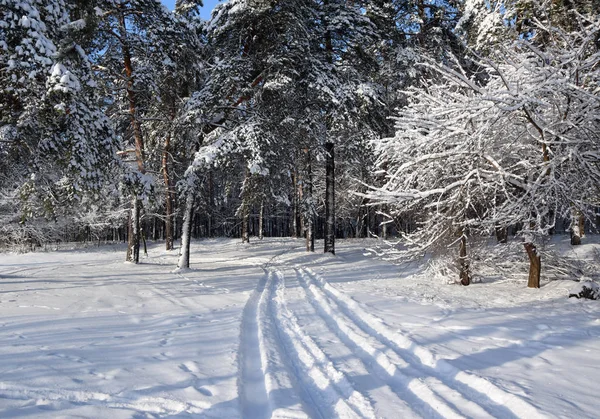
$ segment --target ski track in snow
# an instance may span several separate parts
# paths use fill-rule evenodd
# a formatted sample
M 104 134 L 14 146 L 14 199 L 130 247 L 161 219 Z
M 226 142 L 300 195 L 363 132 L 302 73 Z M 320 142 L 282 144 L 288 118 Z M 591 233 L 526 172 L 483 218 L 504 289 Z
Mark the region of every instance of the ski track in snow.
M 307 267 L 297 267 L 296 272 L 302 286 L 306 289 L 310 302 L 341 340 L 354 348 L 357 355 L 362 358 L 365 365 L 370 365 L 374 373 L 384 379 L 396 394 L 407 401 L 423 416 L 448 418 L 469 417 L 515 417 L 538 418 L 544 417 L 532 405 L 515 395 L 502 390 L 490 382 L 474 374 L 460 371 L 444 360 L 436 360 L 434 355 L 426 348 L 418 345 L 407 337 L 390 329 L 382 320 L 364 310 L 358 303 L 330 285 L 326 280 Z
M 20 408 L 50 416 L 75 409 L 85 417 L 114 408 L 117 417 L 238 417 L 255 419 L 268 418 L 374 418 L 378 417 L 475 418 L 514 418 L 569 417 L 568 411 L 556 412 L 530 398 L 527 388 L 509 380 L 494 382 L 471 371 L 462 370 L 407 334 L 381 320 L 381 311 L 359 302 L 329 283 L 340 277 L 314 272 L 330 261 L 322 256 L 283 256 L 299 246 L 246 255 L 247 249 L 225 243 L 215 254 L 223 249 L 243 257 L 229 261 L 215 258 L 205 270 L 171 272 L 169 255 L 158 256 L 153 263 L 161 269 L 157 277 L 151 264 L 137 268 L 142 281 L 126 280 L 114 275 L 99 276 L 93 271 L 124 266 L 111 257 L 79 263 L 60 262 L 64 275 L 53 261 L 46 266 L 5 265 L 8 282 L 3 294 L 13 306 L 5 306 L 7 314 L 33 311 L 32 319 L 54 316 L 63 323 L 56 330 L 74 341 L 48 343 L 36 335 L 38 329 L 15 316 L 10 325 L 0 324 L 8 345 L 3 352 L 19 361 L 13 366 L 6 360 L 4 366 L 11 379 L 0 378 L 0 402 L 6 406 L 5 414 L 16 414 Z M 462 335 L 467 326 L 436 324 L 451 311 L 441 311 L 442 318 L 423 316 L 422 326 L 458 333 L 460 339 L 495 340 L 520 345 L 521 341 L 506 337 Z M 210 362 L 203 362 L 204 344 L 222 336 L 224 330 L 230 331 L 226 351 L 215 341 L 216 363 L 227 364 L 219 377 Z M 23 380 L 21 370 L 32 375 L 37 371 L 29 365 L 31 361 L 53 380 Z M 552 331 L 551 325 L 537 324 L 535 344 Z M 100 319 L 119 330 L 103 330 L 100 325 L 86 326 L 87 318 Z M 104 360 L 96 346 L 116 355 L 115 359 Z M 40 351 L 40 357 L 30 360 L 26 351 Z M 549 371 L 547 376 L 561 378 L 560 372 Z M 125 265 L 123 275 L 131 275 L 132 269 Z M 78 266 L 86 266 L 82 276 L 76 272 Z M 56 378 L 66 374 L 74 383 Z M 535 363 L 545 360 L 535 352 Z
M 360 393 L 355 390 L 343 373 L 339 372 L 312 338 L 303 332 L 294 315 L 289 309 L 285 300 L 285 280 L 282 271 L 271 269 L 265 269 L 265 274 L 245 306 L 242 320 L 239 364 L 240 372 L 238 383 L 241 400 L 243 417 L 254 418 L 270 417 L 375 418 L 373 409 L 369 401 Z

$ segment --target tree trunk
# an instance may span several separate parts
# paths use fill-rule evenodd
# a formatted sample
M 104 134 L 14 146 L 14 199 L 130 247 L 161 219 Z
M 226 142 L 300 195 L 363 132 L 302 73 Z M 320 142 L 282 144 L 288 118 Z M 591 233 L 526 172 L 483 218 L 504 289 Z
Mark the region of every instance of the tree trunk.
M 259 240 L 263 240 L 264 236 L 264 208 L 264 200 L 261 200 L 258 223 L 258 238 Z
M 297 172 L 295 168 L 292 174 L 292 208 L 292 238 L 298 238 L 299 234 L 299 230 L 298 213 L 299 215 L 298 206 L 298 181 Z
M 141 235 L 141 236 L 143 244 L 144 254 L 145 257 L 149 256 L 148 255 L 146 239 L 146 235 L 143 231 Z
M 183 219 L 183 223 L 181 241 L 181 246 L 179 259 L 177 265 L 177 269 L 188 269 L 190 262 L 190 248 L 191 234 L 195 194 L 192 190 L 188 190 L 186 197 L 186 201 Z
M 162 157 L 162 168 L 165 187 L 165 230 L 166 250 L 173 250 L 173 226 L 172 222 L 173 214 L 173 195 L 171 181 L 168 166 L 168 159 L 170 152 L 170 145 L 171 137 L 170 134 L 166 137 Z
M 144 159 L 144 144 L 140 122 L 137 117 L 137 101 L 134 89 L 134 75 L 131 53 L 127 38 L 127 31 L 125 13 L 121 6 L 116 6 L 119 8 L 118 19 L 119 23 L 118 27 L 122 49 L 124 70 L 127 78 L 126 87 L 126 93 L 129 104 L 129 114 L 135 142 L 135 153 L 138 170 L 141 174 L 145 174 Z M 131 221 L 129 228 L 130 230 L 129 243 L 126 260 L 139 264 L 140 226 L 140 211 L 141 203 L 137 194 L 134 198 Z
M 571 226 L 570 230 L 571 238 L 571 245 L 581 245 L 581 241 L 584 235 L 584 231 L 585 221 L 583 214 L 579 211 L 573 209 L 571 217 Z
M 249 218 L 250 212 L 249 203 L 250 199 L 249 195 L 250 183 L 251 182 L 249 169 L 246 167 L 244 182 L 243 181 L 242 197 L 241 216 L 242 220 L 241 229 L 241 233 L 242 243 L 249 243 Z
M 325 143 L 326 161 L 326 185 L 325 208 L 325 227 L 324 248 L 324 252 L 335 254 L 335 236 L 336 232 L 335 213 L 335 167 L 334 144 L 330 142 Z
M 214 186 L 213 173 L 210 169 L 208 176 L 208 201 L 207 210 L 208 218 L 207 237 L 213 237 L 213 223 L 214 201 Z
M 497 241 L 497 243 L 503 244 L 507 243 L 508 235 L 508 229 L 505 227 L 496 226 L 495 230 L 495 234 Z
M 308 252 L 314 252 L 315 236 L 314 214 L 315 214 L 313 202 L 312 166 L 310 150 L 306 149 L 307 156 L 306 177 L 305 184 L 306 188 L 305 200 L 305 219 L 304 223 L 306 230 L 306 247 Z
M 530 261 L 528 285 L 529 288 L 540 288 L 541 259 L 542 258 L 538 255 L 536 246 L 532 243 L 529 242 L 524 244 L 524 246 Z
M 140 200 L 136 197 L 133 201 L 129 219 L 130 219 L 129 225 L 128 227 L 129 231 L 128 238 L 128 246 L 127 250 L 126 261 L 135 263 L 139 263 L 140 237 L 140 210 L 141 204 Z
M 381 209 L 382 217 L 381 215 L 381 220 L 382 220 L 380 224 L 381 226 L 381 237 L 383 240 L 387 240 L 389 235 L 389 230 L 388 228 L 390 219 L 385 215 L 387 212 L 387 206 L 383 205 L 382 205 Z
M 465 234 L 461 228 L 461 236 L 459 250 L 459 265 L 460 271 L 459 276 L 461 285 L 468 286 L 471 282 L 471 276 L 469 262 L 467 256 L 467 239 Z
M 245 201 L 245 198 L 242 204 L 242 218 L 241 233 L 242 243 L 249 243 L 249 207 Z

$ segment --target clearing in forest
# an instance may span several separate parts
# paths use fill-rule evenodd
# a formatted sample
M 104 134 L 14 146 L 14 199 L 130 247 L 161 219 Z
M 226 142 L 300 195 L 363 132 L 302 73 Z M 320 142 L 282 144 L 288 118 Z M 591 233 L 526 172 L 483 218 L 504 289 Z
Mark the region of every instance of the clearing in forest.
M 375 243 L 369 240 L 340 241 L 337 256 L 305 253 L 302 240 L 270 239 L 243 245 L 234 240 L 218 239 L 192 243 L 192 270 L 174 273 L 177 252 L 165 252 L 159 244 L 153 245 L 140 265 L 123 263 L 123 249 L 115 245 L 76 251 L 0 255 L 0 417 L 164 417 L 267 418 L 271 417 L 352 418 L 448 418 L 473 417 L 480 418 L 593 417 L 597 415 L 595 381 L 600 374 L 600 303 L 566 298 L 571 281 L 553 281 L 538 289 L 526 289 L 524 278 L 491 277 L 465 288 L 429 277 L 420 264 L 400 266 L 376 259 L 364 250 Z M 598 245 L 581 245 L 581 255 L 593 255 Z

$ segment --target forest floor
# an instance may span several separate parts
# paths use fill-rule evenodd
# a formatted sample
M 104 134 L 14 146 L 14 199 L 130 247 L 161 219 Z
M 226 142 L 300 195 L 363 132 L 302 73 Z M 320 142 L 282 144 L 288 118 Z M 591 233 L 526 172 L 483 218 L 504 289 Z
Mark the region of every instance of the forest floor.
M 162 251 L 162 244 L 153 244 L 140 265 L 125 264 L 123 246 L 109 246 L 80 250 L 0 255 L 0 417 L 75 417 L 98 418 L 195 417 L 238 418 L 297 417 L 474 418 L 598 417 L 597 381 L 600 376 L 600 301 L 567 299 L 572 281 L 545 281 L 541 289 L 527 289 L 524 265 L 514 265 L 520 274 L 511 276 L 490 275 L 466 288 L 430 276 L 422 264 L 395 265 L 373 257 L 374 240 L 338 241 L 337 256 L 305 253 L 301 239 L 267 239 L 243 245 L 236 240 L 217 239 L 193 242 L 191 271 L 173 272 L 178 253 Z M 599 265 L 597 244 L 578 246 L 578 256 Z

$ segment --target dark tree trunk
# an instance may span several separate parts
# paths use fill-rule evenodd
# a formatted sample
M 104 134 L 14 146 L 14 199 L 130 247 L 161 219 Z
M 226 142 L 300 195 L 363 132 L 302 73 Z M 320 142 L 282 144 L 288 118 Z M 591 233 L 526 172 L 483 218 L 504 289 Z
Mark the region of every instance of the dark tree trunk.
M 147 257 L 148 255 L 146 239 L 146 235 L 145 232 L 142 232 L 141 236 L 143 244 L 144 256 Z
M 312 164 L 310 151 L 306 149 L 307 155 L 306 177 L 305 181 L 306 185 L 305 193 L 306 192 L 304 199 L 306 203 L 305 208 L 305 212 L 306 214 L 304 223 L 306 231 L 306 247 L 308 252 L 314 252 L 315 236 L 315 213 L 313 199 L 312 169 Z
M 495 235 L 498 243 L 504 244 L 507 243 L 508 235 L 508 229 L 505 227 L 496 226 L 495 231 Z
M 135 198 L 133 201 L 131 211 L 129 218 L 130 220 L 128 228 L 129 229 L 128 240 L 128 245 L 126 259 L 127 261 L 135 263 L 139 263 L 140 237 L 140 212 L 141 203 L 139 199 Z
M 541 259 L 542 258 L 538 255 L 536 246 L 532 243 L 524 243 L 524 246 L 530 261 L 528 285 L 529 288 L 540 288 Z
M 335 236 L 336 232 L 335 207 L 335 165 L 334 144 L 330 142 L 325 143 L 326 173 L 326 185 L 325 208 L 325 224 L 324 247 L 324 252 L 335 254 Z
M 214 186 L 213 173 L 211 169 L 208 175 L 208 184 L 209 182 L 208 189 L 208 210 L 207 212 L 208 218 L 207 237 L 213 237 L 213 222 L 214 200 Z
M 242 243 L 249 243 L 249 215 L 250 211 L 249 204 L 249 200 L 250 176 L 250 172 L 248 168 L 246 168 L 242 194 L 242 199 L 241 216 L 242 220 L 241 229 L 241 233 Z
M 140 122 L 137 117 L 137 99 L 134 88 L 134 75 L 131 52 L 128 41 L 125 12 L 119 5 L 118 22 L 119 39 L 121 43 L 123 58 L 123 62 L 126 78 L 126 91 L 129 107 L 129 115 L 135 143 L 135 153 L 138 169 L 141 174 L 145 174 L 144 159 L 144 142 Z M 141 203 L 138 196 L 135 196 L 132 211 L 131 222 L 129 226 L 130 234 L 126 260 L 139 264 L 140 228 L 140 211 Z
M 298 184 L 298 176 L 295 168 L 292 174 L 292 207 L 293 205 L 292 212 L 292 238 L 298 238 L 300 234 L 298 203 L 299 203 Z
M 244 202 L 242 205 L 242 215 L 241 234 L 242 242 L 245 243 L 249 243 L 249 209 L 248 205 Z
M 471 282 L 471 276 L 469 262 L 467 256 L 467 240 L 466 236 L 462 230 L 459 249 L 459 267 L 460 271 L 459 276 L 461 285 L 468 286 Z

